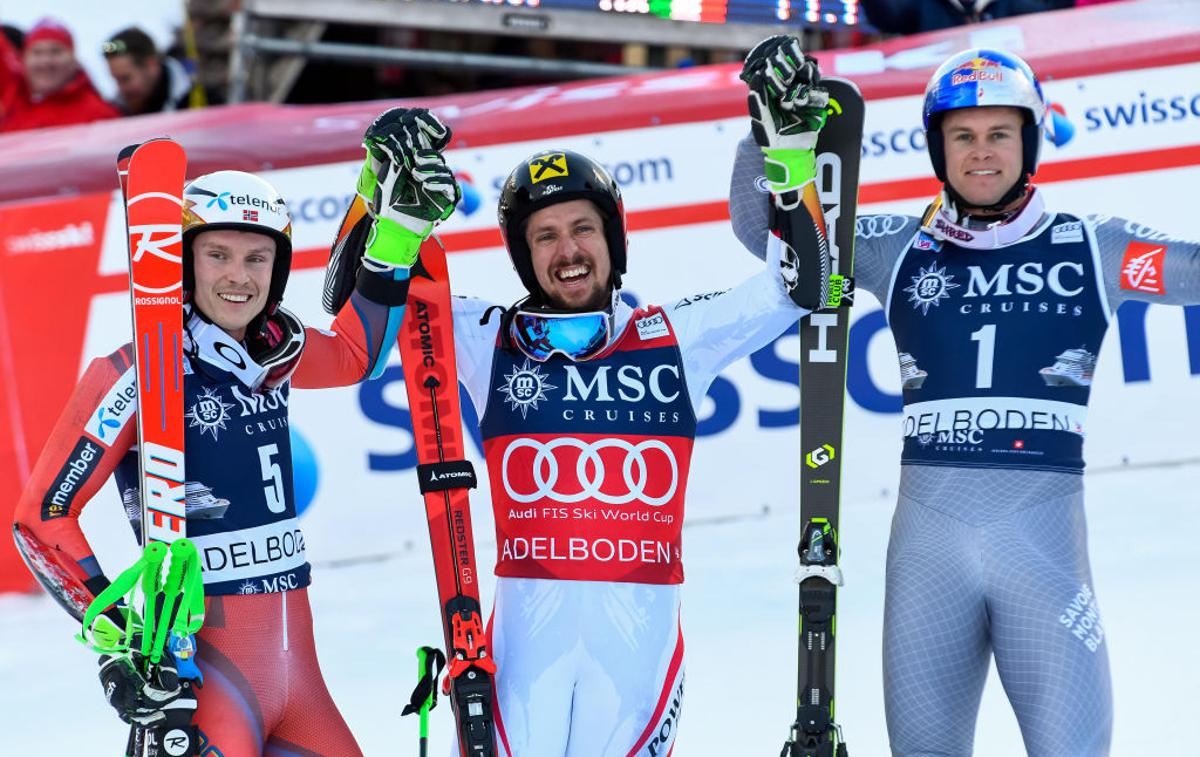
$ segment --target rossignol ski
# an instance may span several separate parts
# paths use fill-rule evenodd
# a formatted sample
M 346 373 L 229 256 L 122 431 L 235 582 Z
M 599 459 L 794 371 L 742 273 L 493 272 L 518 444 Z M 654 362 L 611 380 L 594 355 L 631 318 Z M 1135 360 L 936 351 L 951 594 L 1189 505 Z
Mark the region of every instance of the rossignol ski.
M 164 708 L 165 719 L 151 726 L 132 726 L 125 754 L 134 757 L 185 757 L 198 753 L 197 730 L 189 723 L 196 704 L 189 687 L 200 676 L 194 660 L 194 636 L 203 622 L 204 609 L 199 560 L 194 544 L 186 538 L 183 383 L 182 198 L 187 156 L 177 143 L 162 138 L 124 149 L 118 157 L 118 172 L 125 201 L 129 245 L 131 302 L 134 330 L 133 347 L 137 381 L 137 421 L 142 515 L 139 534 L 144 550 L 142 558 L 99 594 L 85 615 L 80 640 L 103 654 L 138 652 L 148 681 L 153 679 L 165 655 L 171 656 L 185 694 Z M 105 610 L 124 599 L 124 629 L 100 621 Z
M 780 757 L 846 757 L 847 752 L 835 711 L 836 597 L 843 578 L 839 567 L 839 518 L 845 386 L 860 153 L 864 119 L 864 100 L 854 83 L 836 78 L 822 78 L 821 85 L 830 93 L 829 116 L 816 145 L 816 189 L 824 214 L 833 267 L 828 306 L 800 321 L 801 351 L 800 371 L 802 455 L 800 497 L 801 534 L 798 547 L 800 565 L 796 577 L 799 584 L 799 637 L 797 715 Z
M 417 474 L 426 509 L 445 636 L 449 692 L 456 720 L 461 753 L 465 757 L 492 757 L 495 753 L 492 706 L 495 665 L 489 653 L 481 612 L 468 491 L 477 485 L 473 466 L 466 459 L 454 347 L 450 288 L 444 249 L 436 239 L 424 244 L 418 263 L 413 267 L 399 342 L 418 461 Z

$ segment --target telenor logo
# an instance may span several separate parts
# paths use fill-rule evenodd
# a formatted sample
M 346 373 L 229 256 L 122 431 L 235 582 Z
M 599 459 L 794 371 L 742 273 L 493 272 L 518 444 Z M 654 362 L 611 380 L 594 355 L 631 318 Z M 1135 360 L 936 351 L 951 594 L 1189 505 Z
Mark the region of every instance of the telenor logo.
M 84 430 L 105 446 L 110 445 L 124 426 L 135 413 L 137 401 L 136 379 L 134 366 L 130 366 L 101 400 L 99 408 L 85 426 Z

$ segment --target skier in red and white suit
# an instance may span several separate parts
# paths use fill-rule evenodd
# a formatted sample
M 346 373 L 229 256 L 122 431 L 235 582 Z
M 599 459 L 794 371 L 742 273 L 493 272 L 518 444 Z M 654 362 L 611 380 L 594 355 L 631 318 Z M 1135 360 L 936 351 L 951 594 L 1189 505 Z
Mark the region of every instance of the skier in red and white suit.
M 344 304 L 330 330 L 305 327 L 281 305 L 292 259 L 291 216 L 281 195 L 262 178 L 238 171 L 220 171 L 194 179 L 184 190 L 183 244 L 185 308 L 185 388 L 188 533 L 201 552 L 207 618 L 197 637 L 197 660 L 205 684 L 195 692 L 194 724 L 199 729 L 200 752 L 208 757 L 353 757 L 362 754 L 328 691 L 317 662 L 308 594 L 310 571 L 293 493 L 288 405 L 290 388 L 313 389 L 350 385 L 380 375 L 402 316 L 404 281 L 398 272 L 363 272 L 356 282 L 331 275 L 331 286 L 342 287 Z M 110 355 L 93 360 L 66 406 L 42 452 L 16 508 L 14 531 L 17 547 L 40 582 L 77 621 L 109 582 L 79 524 L 80 513 L 111 475 L 116 481 L 136 534 L 140 535 L 134 365 L 128 344 Z M 125 660 L 110 655 L 99 670 L 106 696 L 124 721 L 150 727 L 163 721 L 162 710 L 184 696 L 175 682 L 171 691 L 140 678 Z M 453 185 L 448 167 L 429 165 L 419 188 L 451 212 L 454 193 L 437 189 Z M 418 111 L 396 110 L 389 115 L 401 126 Z
M 829 267 L 821 229 L 804 203 L 792 205 L 811 233 L 803 244 L 791 246 L 777 238 L 765 270 L 729 290 L 686 298 L 672 306 L 631 308 L 618 296 L 626 262 L 626 227 L 620 190 L 605 168 L 583 155 L 561 149 L 539 152 L 518 165 L 504 184 L 498 214 L 508 252 L 529 296 L 506 310 L 476 298 L 454 298 L 453 318 L 459 379 L 467 388 L 481 420 L 497 530 L 497 594 L 490 624 L 491 652 L 497 665 L 495 718 L 498 753 L 520 757 L 615 757 L 670 754 L 676 733 L 683 691 L 683 646 L 679 618 L 684 503 L 697 414 L 710 384 L 723 368 L 772 341 L 811 309 Z M 367 240 L 364 265 L 411 265 Z M 361 228 L 344 242 L 378 239 L 389 231 Z M 798 198 L 808 182 L 795 175 Z

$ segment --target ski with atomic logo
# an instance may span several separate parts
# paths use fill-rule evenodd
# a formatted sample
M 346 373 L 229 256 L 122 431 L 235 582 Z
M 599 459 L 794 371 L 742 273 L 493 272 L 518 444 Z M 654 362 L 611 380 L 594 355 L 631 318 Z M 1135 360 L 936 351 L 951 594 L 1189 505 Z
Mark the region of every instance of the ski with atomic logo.
M 186 513 L 184 444 L 182 198 L 187 162 L 183 148 L 171 140 L 158 139 L 122 149 L 117 161 L 128 230 L 134 361 L 137 389 L 137 425 L 141 515 L 139 537 L 144 548 L 143 557 L 97 596 L 85 615 L 79 640 L 102 654 L 135 654 L 146 680 L 156 680 L 166 665 L 172 680 L 177 674 L 183 695 L 163 708 L 165 718 L 152 726 L 132 726 L 125 754 L 131 757 L 185 757 L 198 753 L 198 734 L 190 721 L 196 705 L 191 682 L 200 678 L 194 659 L 194 636 L 203 622 L 204 609 L 199 560 L 194 544 L 186 538 Z M 104 611 L 124 599 L 124 630 L 102 620 Z
M 447 684 L 456 721 L 462 757 L 492 757 L 496 754 L 493 725 L 493 681 L 496 668 L 490 654 L 481 612 L 468 490 L 477 486 L 473 466 L 466 459 L 453 336 L 450 289 L 444 248 L 436 238 L 423 245 L 419 260 L 412 269 L 399 343 L 418 461 L 417 474 L 426 509 L 447 652 Z
M 839 562 L 839 517 L 845 388 L 860 155 L 865 110 L 862 95 L 852 82 L 834 78 L 822 78 L 821 84 L 830 94 L 829 116 L 816 144 L 816 192 L 822 207 L 832 259 L 832 278 L 828 306 L 800 321 L 801 459 L 799 567 L 796 576 L 799 586 L 799 641 L 796 719 L 780 757 L 846 757 L 847 751 L 835 710 L 836 603 L 838 587 L 843 583 Z

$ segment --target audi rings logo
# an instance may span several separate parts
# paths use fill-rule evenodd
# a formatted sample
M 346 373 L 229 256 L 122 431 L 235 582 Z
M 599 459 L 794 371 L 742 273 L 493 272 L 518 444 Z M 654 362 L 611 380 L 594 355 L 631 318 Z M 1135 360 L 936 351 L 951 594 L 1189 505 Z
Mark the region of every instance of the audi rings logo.
M 567 505 L 592 499 L 612 506 L 638 502 L 657 507 L 667 504 L 675 496 L 679 483 L 679 466 L 671 449 L 662 441 L 653 439 L 634 444 L 621 439 L 606 439 L 590 442 L 568 437 L 543 442 L 526 438 L 514 440 L 505 450 L 502 461 L 502 475 L 505 491 L 517 503 L 530 503 L 546 499 Z M 661 494 L 656 491 L 662 479 L 656 473 L 665 465 L 670 468 L 669 484 Z M 513 483 L 514 478 L 522 482 L 532 480 L 532 491 L 519 491 Z M 574 456 L 575 477 L 560 476 L 560 470 L 569 466 Z M 533 452 L 521 454 L 526 448 Z
M 880 238 L 893 235 L 902 231 L 908 223 L 908 218 L 897 215 L 867 215 L 858 217 L 856 224 L 856 233 L 859 238 L 864 239 Z

